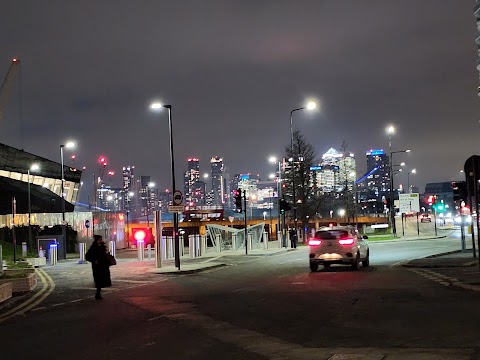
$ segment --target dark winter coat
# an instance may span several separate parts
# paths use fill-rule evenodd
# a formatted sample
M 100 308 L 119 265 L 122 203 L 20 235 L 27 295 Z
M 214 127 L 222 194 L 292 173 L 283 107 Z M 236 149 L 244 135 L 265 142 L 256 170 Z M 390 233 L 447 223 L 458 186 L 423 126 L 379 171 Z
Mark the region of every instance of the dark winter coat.
M 107 249 L 104 244 L 100 245 L 94 242 L 87 252 L 85 257 L 87 261 L 92 262 L 92 270 L 96 288 L 103 288 L 112 286 L 110 275 L 108 255 Z

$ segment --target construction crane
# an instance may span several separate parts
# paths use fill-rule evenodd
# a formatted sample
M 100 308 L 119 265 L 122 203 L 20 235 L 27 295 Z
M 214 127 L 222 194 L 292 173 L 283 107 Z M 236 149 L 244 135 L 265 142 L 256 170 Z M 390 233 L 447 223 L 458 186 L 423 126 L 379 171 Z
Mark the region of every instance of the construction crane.
M 3 83 L 0 88 L 0 121 L 2 119 L 6 110 L 12 87 L 13 87 L 14 81 L 20 69 L 20 60 L 16 58 L 13 58 L 10 67 Z

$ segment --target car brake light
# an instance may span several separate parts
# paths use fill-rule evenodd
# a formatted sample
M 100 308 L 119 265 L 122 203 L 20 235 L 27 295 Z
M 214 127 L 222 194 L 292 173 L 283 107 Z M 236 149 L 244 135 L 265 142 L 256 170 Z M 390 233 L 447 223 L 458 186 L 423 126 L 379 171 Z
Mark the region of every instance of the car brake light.
M 309 240 L 308 244 L 311 246 L 317 246 L 321 244 L 321 240 L 316 239 L 313 239 Z
M 339 239 L 339 243 L 342 245 L 352 245 L 354 243 L 354 239 L 352 238 L 347 238 L 343 239 Z

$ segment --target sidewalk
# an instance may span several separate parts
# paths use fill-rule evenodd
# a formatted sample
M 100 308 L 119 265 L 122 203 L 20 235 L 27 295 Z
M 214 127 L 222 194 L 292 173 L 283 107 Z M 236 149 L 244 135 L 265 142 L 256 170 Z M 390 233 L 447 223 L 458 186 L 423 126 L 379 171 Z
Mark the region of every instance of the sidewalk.
M 413 271 L 426 277 L 429 277 L 445 286 L 452 286 L 468 290 L 480 292 L 480 274 L 478 252 L 475 260 L 471 249 L 464 253 L 459 251 L 450 253 L 436 255 L 425 258 L 412 260 L 407 263 L 403 264 L 404 267 L 409 268 Z
M 161 268 L 155 268 L 155 253 L 152 249 L 150 259 L 147 250 L 145 250 L 143 261 L 138 260 L 138 253 L 137 249 L 120 249 L 116 251 L 117 265 L 111 267 L 112 274 L 120 274 L 124 272 L 131 274 L 149 273 L 175 275 L 196 273 L 224 266 L 228 266 L 228 260 L 234 258 L 239 259 L 252 258 L 264 256 L 270 256 L 285 253 L 294 249 L 289 249 L 273 247 L 269 249 L 251 249 L 247 255 L 244 251 L 236 251 L 228 250 L 220 252 L 216 252 L 213 248 L 209 248 L 207 253 L 204 256 L 193 258 L 188 255 L 188 248 L 185 248 L 184 255 L 180 257 L 180 270 L 175 266 L 175 262 L 173 258 L 163 259 Z M 79 264 L 79 257 L 75 258 L 70 254 L 66 260 L 61 260 L 54 266 L 55 268 L 70 269 L 78 268 Z

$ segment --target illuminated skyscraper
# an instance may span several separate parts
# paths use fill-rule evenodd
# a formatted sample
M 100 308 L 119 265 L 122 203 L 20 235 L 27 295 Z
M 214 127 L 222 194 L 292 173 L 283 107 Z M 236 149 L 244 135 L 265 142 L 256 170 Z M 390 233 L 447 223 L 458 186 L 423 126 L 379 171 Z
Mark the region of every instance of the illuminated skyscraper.
M 195 193 L 196 195 L 198 186 L 196 185 L 200 180 L 199 159 L 195 158 L 188 158 L 188 167 L 184 174 L 184 188 L 185 200 L 192 203 Z
M 211 171 L 212 191 L 214 200 L 213 201 L 213 205 L 219 205 L 223 204 L 224 200 L 224 169 L 223 158 L 216 156 L 211 158 L 210 162 L 211 164 Z

